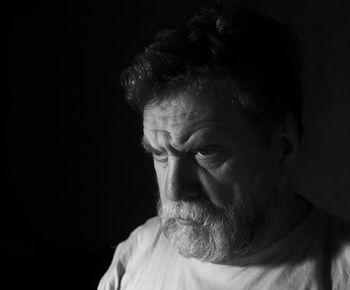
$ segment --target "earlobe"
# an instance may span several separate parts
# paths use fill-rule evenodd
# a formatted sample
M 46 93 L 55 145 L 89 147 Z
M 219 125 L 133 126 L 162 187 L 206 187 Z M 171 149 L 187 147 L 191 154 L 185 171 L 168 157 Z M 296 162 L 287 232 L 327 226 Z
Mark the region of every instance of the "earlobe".
M 291 168 L 294 163 L 299 146 L 299 142 L 300 142 L 298 133 L 296 120 L 292 114 L 287 114 L 283 123 L 280 128 L 280 151 L 281 153 L 280 164 L 283 168 L 287 170 L 291 169 Z
M 282 158 L 291 154 L 293 150 L 293 146 L 292 145 L 289 141 L 285 136 L 282 136 L 281 141 L 282 145 L 281 143 L 282 150 L 281 148 L 282 154 Z

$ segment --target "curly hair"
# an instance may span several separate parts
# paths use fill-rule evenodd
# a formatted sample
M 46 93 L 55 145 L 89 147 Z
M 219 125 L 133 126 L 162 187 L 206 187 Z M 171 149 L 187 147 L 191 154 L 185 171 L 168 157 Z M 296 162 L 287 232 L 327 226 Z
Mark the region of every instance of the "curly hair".
M 279 124 L 288 113 L 293 114 L 297 122 L 300 138 L 302 134 L 302 93 L 300 76 L 301 60 L 297 39 L 292 28 L 281 24 L 241 4 L 234 4 L 230 1 L 212 1 L 210 5 L 202 6 L 199 11 L 182 19 L 174 29 L 160 30 L 156 35 L 152 43 L 141 53 L 137 55 L 130 66 L 124 70 L 121 76 L 121 82 L 126 94 L 126 100 L 142 112 L 147 104 L 152 101 L 160 101 L 166 97 L 165 91 L 172 90 L 203 80 L 224 79 L 229 79 L 237 91 L 249 96 L 249 101 L 243 99 L 242 94 L 232 93 L 232 98 L 242 109 L 260 135 L 267 137 L 271 131 L 272 126 Z

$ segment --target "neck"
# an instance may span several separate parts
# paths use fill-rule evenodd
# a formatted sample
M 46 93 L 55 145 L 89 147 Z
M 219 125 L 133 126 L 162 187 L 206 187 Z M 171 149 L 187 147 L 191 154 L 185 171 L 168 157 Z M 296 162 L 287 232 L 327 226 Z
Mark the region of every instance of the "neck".
M 297 193 L 290 193 L 287 199 L 285 195 L 282 202 L 281 200 L 277 205 L 277 208 L 275 208 L 268 227 L 263 229 L 256 234 L 254 240 L 257 241 L 250 246 L 251 251 L 249 251 L 248 255 L 255 254 L 261 251 L 270 245 L 284 237 L 291 231 L 299 224 L 300 224 L 310 211 L 312 206 L 309 202 Z
M 248 263 L 253 256 L 260 254 L 268 247 L 281 239 L 287 235 L 297 226 L 301 223 L 310 211 L 312 207 L 311 203 L 309 202 L 301 196 L 295 193 L 290 193 L 287 197 L 285 194 L 283 200 L 275 204 L 274 210 L 270 217 L 270 221 L 267 221 L 264 227 L 260 227 L 260 230 L 252 237 L 252 242 L 248 247 L 246 252 L 238 254 L 236 253 L 232 255 L 230 260 L 229 260 L 222 264 L 239 265 L 243 265 Z

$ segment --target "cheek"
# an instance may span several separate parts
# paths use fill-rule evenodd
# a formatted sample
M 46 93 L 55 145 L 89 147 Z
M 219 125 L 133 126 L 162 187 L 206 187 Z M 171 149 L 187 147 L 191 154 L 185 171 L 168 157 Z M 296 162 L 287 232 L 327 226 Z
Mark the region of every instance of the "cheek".
M 238 175 L 235 168 L 235 160 L 230 160 L 225 162 L 220 166 L 214 169 L 206 170 L 202 170 L 200 173 L 200 178 L 202 186 L 204 193 L 210 200 L 216 206 L 221 208 L 227 206 L 227 204 L 232 202 L 239 193 L 241 184 L 241 179 Z
M 231 159 L 225 162 L 219 167 L 214 169 L 202 171 L 200 177 L 204 192 L 209 199 L 218 207 L 224 207 L 235 202 L 245 200 L 251 192 L 254 187 L 255 189 L 256 182 L 256 178 L 264 172 L 263 165 L 254 158 L 249 160 L 249 158 L 242 159 L 236 158 L 238 159 Z

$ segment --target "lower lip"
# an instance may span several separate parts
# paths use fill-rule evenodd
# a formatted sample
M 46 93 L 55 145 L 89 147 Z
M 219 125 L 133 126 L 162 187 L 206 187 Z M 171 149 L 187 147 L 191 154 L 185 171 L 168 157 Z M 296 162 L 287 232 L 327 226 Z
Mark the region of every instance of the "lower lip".
M 198 223 L 193 220 L 189 219 L 176 218 L 176 222 L 182 225 L 191 226 L 197 225 Z

